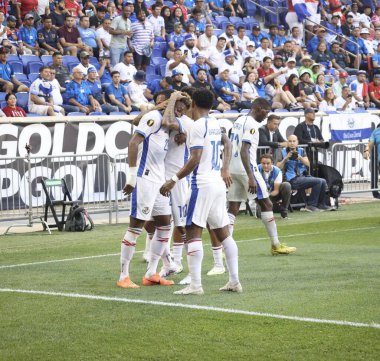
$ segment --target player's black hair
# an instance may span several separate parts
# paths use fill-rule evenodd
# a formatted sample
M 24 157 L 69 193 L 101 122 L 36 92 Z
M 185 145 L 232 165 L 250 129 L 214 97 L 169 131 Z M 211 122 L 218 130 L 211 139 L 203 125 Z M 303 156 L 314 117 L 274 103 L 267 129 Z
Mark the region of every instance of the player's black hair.
M 214 99 L 213 93 L 210 90 L 203 88 L 199 89 L 197 89 L 194 93 L 192 99 L 196 106 L 203 109 L 211 109 L 213 105 Z
M 192 100 L 193 96 L 193 95 L 196 90 L 196 88 L 190 86 L 186 86 L 181 89 L 181 92 L 185 93 L 189 95 Z
M 156 100 L 158 96 L 163 95 L 165 96 L 165 100 L 169 99 L 171 95 L 174 91 L 175 90 L 169 89 L 166 89 L 162 90 L 154 94 L 153 99 L 156 104 Z
M 252 109 L 258 109 L 256 108 L 267 109 L 271 109 L 270 103 L 264 98 L 256 98 L 252 103 Z

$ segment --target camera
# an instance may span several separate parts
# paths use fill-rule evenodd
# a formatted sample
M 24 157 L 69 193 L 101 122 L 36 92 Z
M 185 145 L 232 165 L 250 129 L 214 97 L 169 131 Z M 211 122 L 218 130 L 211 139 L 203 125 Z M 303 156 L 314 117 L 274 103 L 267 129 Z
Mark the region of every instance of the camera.
M 293 150 L 289 148 L 286 149 L 287 153 L 291 152 L 291 155 L 289 159 L 292 160 L 297 160 L 299 155 L 297 150 L 293 149 L 295 150 Z
M 230 42 L 231 47 L 234 47 L 235 46 L 235 42 L 233 41 Z

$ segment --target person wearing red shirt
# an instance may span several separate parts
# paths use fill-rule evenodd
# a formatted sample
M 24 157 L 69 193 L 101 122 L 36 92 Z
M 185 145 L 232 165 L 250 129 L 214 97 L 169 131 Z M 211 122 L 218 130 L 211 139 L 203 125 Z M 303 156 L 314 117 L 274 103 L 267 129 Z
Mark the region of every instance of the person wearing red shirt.
M 0 0 L 0 11 L 4 13 L 5 17 L 8 13 L 8 0 Z
M 183 16 L 183 20 L 186 22 L 188 18 L 188 13 L 187 9 L 184 4 L 185 1 L 183 0 L 177 0 L 177 3 L 171 8 L 171 12 L 174 13 L 174 12 L 177 7 L 181 8 Z
M 17 0 L 16 4 L 16 10 L 17 18 L 20 22 L 24 18 L 26 14 L 33 11 L 37 12 L 38 8 L 38 0 Z
M 80 6 L 77 1 L 73 0 L 65 0 L 65 7 L 70 13 L 73 17 L 77 18 L 83 16 L 84 14 L 82 11 Z
M 26 113 L 23 108 L 16 106 L 17 100 L 16 96 L 11 93 L 6 95 L 5 100 L 7 102 L 7 106 L 2 109 L 2 110 L 6 116 L 7 117 L 26 117 Z
M 370 97 L 370 101 L 373 102 L 378 110 L 380 107 L 380 74 L 375 74 L 374 77 L 373 82 L 369 83 L 368 88 L 369 95 Z

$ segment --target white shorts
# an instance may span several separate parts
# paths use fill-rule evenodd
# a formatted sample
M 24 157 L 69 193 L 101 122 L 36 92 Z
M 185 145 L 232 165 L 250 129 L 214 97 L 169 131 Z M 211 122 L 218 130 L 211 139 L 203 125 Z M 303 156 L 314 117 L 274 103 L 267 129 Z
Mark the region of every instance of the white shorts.
M 188 204 L 186 222 L 187 227 L 193 223 L 202 228 L 206 228 L 207 224 L 209 225 L 210 229 L 218 229 L 224 227 L 230 223 L 226 207 L 226 189 L 225 185 L 222 181 L 221 183 L 211 183 L 204 186 L 196 187 L 192 187 Z
M 30 113 L 33 113 L 44 116 L 47 115 L 48 110 L 49 106 L 45 105 L 38 105 L 33 103 L 29 105 L 28 109 Z M 56 106 L 55 104 L 54 109 L 58 116 L 59 115 L 62 109 L 60 106 Z
M 228 188 L 227 200 L 230 202 L 246 202 L 249 197 L 248 192 L 248 176 L 245 174 L 231 174 L 232 182 L 233 182 L 229 189 Z
M 131 217 L 141 220 L 147 221 L 156 216 L 166 215 L 170 215 L 171 211 L 169 201 L 169 197 L 165 197 L 160 194 L 159 190 L 162 184 L 152 182 L 146 179 L 141 177 L 137 177 L 137 181 L 136 186 L 133 191 L 131 197 Z
M 170 202 L 173 221 L 175 227 L 184 227 L 186 224 L 187 205 L 189 189 L 189 185 L 187 179 L 183 178 L 183 179 L 179 180 L 175 186 L 171 191 Z

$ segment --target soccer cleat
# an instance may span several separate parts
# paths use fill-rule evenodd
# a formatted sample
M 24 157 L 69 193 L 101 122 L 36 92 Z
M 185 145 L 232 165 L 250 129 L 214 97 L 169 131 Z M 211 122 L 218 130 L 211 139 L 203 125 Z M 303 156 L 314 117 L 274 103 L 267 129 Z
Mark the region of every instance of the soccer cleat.
M 191 295 L 189 294 L 198 295 L 203 295 L 204 293 L 202 286 L 196 287 L 194 287 L 190 285 L 178 291 L 173 292 L 175 293 L 173 294 L 180 295 Z
M 322 211 L 333 211 L 337 210 L 333 207 L 325 205 L 321 205 L 317 207 Z
M 183 271 L 183 267 L 182 265 L 178 265 L 174 263 L 172 263 L 170 267 L 162 267 L 161 272 L 160 270 L 159 276 L 164 278 L 168 277 L 173 274 L 177 274 Z
M 191 282 L 191 275 L 189 274 L 178 283 L 181 285 L 189 285 Z
M 121 288 L 132 289 L 140 288 L 140 286 L 131 281 L 129 277 L 125 277 L 125 278 L 117 282 L 117 286 Z
M 305 209 L 305 211 L 310 212 L 320 212 L 323 211 L 318 208 L 314 206 L 306 206 Z
M 175 284 L 174 281 L 163 279 L 165 278 L 161 278 L 159 274 L 154 274 L 148 277 L 144 276 L 142 282 L 144 286 L 152 286 L 156 285 L 165 286 L 170 286 Z
M 280 245 L 276 247 L 274 246 L 273 245 L 271 251 L 272 255 L 285 255 L 293 253 L 297 252 L 296 251 L 296 247 L 289 247 L 284 244 L 280 244 Z
M 233 292 L 242 293 L 243 290 L 241 285 L 240 282 L 238 282 L 232 283 L 230 280 L 227 284 L 219 289 L 220 291 L 224 291 Z
M 224 266 L 215 266 L 206 274 L 209 276 L 220 275 L 225 273 L 226 271 Z

